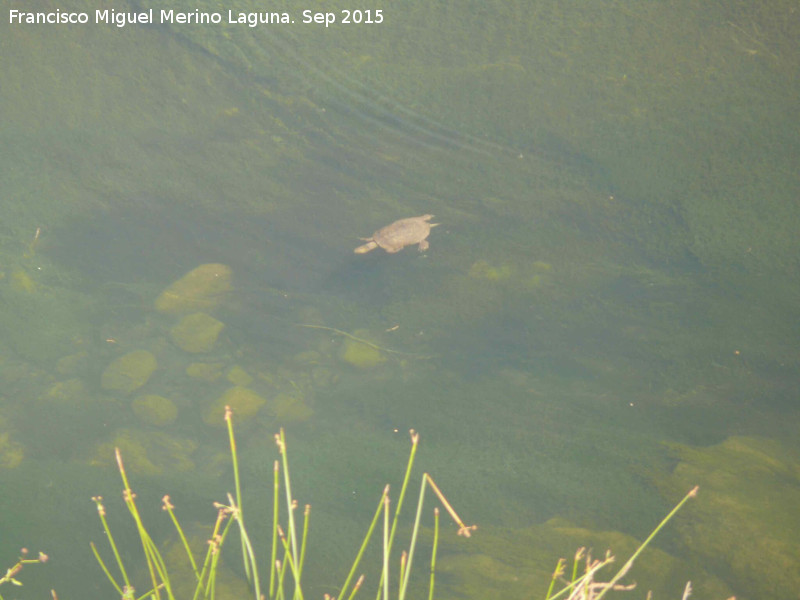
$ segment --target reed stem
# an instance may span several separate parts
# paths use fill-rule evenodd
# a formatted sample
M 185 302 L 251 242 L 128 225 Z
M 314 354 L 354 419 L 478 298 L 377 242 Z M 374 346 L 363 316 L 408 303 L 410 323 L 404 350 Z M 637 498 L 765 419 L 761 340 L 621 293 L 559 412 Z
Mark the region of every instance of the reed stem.
M 435 571 L 439 534 L 439 510 L 437 506 L 434 510 L 434 536 L 432 549 L 430 573 L 429 600 L 433 600 L 434 594 Z

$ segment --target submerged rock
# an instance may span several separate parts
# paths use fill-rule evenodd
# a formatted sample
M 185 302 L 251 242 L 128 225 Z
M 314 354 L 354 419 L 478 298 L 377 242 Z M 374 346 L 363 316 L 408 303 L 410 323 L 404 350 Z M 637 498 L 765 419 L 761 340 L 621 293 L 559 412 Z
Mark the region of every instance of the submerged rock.
M 119 448 L 126 471 L 146 475 L 162 475 L 169 472 L 182 472 L 193 470 L 195 466 L 190 457 L 197 447 L 196 441 L 174 437 L 159 431 L 146 431 L 131 429 L 122 429 L 117 431 L 112 441 L 99 444 L 96 448 L 90 464 L 101 466 L 116 465 L 115 448 Z
M 266 403 L 265 399 L 255 392 L 242 386 L 236 386 L 229 389 L 210 406 L 203 415 L 203 419 L 207 424 L 215 426 L 225 426 L 224 415 L 226 406 L 230 406 L 234 414 L 240 421 L 256 415 L 262 406 Z
M 191 271 L 165 289 L 158 297 L 155 302 L 156 309 L 160 312 L 170 314 L 185 314 L 200 311 L 208 311 L 212 310 L 222 303 L 232 289 L 231 278 L 231 269 L 226 264 L 210 263 L 201 265 Z
M 239 386 L 246 386 L 253 382 L 253 377 L 244 369 L 237 365 L 235 365 L 229 369 L 225 378 L 233 384 Z
M 139 396 L 132 401 L 131 406 L 136 416 L 145 423 L 157 426 L 164 426 L 170 424 L 176 420 L 178 412 L 176 405 L 170 399 L 160 396 L 151 394 Z
M 183 317 L 170 331 L 170 339 L 181 349 L 190 353 L 204 353 L 212 350 L 224 326 L 222 322 L 203 312 L 198 312 Z
M 104 371 L 101 378 L 101 385 L 104 390 L 128 394 L 143 386 L 148 380 L 157 367 L 157 360 L 153 354 L 145 350 L 137 350 L 115 359 Z
M 351 365 L 361 369 L 371 368 L 379 365 L 386 361 L 384 354 L 377 348 L 365 342 L 350 338 L 346 338 L 342 346 L 340 353 L 340 358 Z M 354 333 L 359 334 L 364 332 L 357 331 Z
M 186 373 L 189 377 L 203 381 L 212 382 L 221 378 L 223 374 L 224 363 L 199 363 L 192 363 L 186 367 Z
M 306 403 L 303 397 L 295 394 L 280 393 L 269 401 L 269 411 L 281 425 L 293 422 L 302 422 L 308 420 L 313 414 L 313 410 Z
M 57 372 L 62 375 L 70 375 L 78 373 L 89 364 L 89 356 L 88 352 L 84 351 L 61 357 L 57 362 L 56 367 Z
M 85 404 L 89 394 L 82 380 L 78 378 L 73 378 L 68 380 L 55 382 L 40 398 L 45 400 L 58 402 L 58 403 L 78 405 Z

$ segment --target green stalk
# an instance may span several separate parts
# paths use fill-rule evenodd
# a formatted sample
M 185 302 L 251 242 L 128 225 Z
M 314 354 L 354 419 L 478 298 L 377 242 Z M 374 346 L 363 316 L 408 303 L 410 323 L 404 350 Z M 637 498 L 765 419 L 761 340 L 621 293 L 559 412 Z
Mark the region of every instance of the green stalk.
M 279 564 L 280 570 L 278 574 L 278 598 L 283 599 L 284 597 L 284 584 L 285 576 L 287 568 L 288 560 L 287 561 L 288 551 L 285 550 L 284 556 L 284 560 Z M 277 562 L 275 568 L 278 569 L 278 564 Z
M 585 548 L 581 547 L 576 553 L 573 560 L 573 567 L 571 579 L 570 581 L 574 583 L 578 579 L 577 574 L 579 561 L 582 559 Z
M 389 540 L 389 546 L 391 549 L 400 513 L 410 477 L 420 435 L 413 430 L 410 430 L 412 446 L 406 471 L 398 500 Z
M 294 504 L 291 492 L 287 450 L 285 439 L 285 433 L 283 428 L 280 428 L 279 434 L 276 438 L 281 454 L 284 473 L 284 482 L 286 489 L 286 496 L 288 515 L 288 531 L 291 542 L 291 548 L 293 563 L 296 567 L 298 563 L 296 534 L 296 530 L 294 518 Z
M 551 600 L 551 595 L 556 583 L 558 578 L 563 575 L 566 563 L 565 559 L 560 558 L 553 573 L 549 587 L 546 596 L 546 600 Z
M 149 555 L 153 565 L 161 581 L 159 585 L 164 587 L 170 599 L 174 598 L 172 591 L 166 566 L 162 556 L 158 550 L 155 544 L 147 533 L 147 543 Z
M 303 531 L 300 550 L 300 562 L 298 567 L 299 577 L 302 573 L 305 557 L 307 537 L 309 527 L 310 513 L 311 507 L 308 503 L 305 506 L 304 516 Z
M 353 600 L 353 599 L 363 583 L 364 579 L 364 575 L 362 574 L 356 582 L 349 596 L 348 595 L 348 600 Z
M 405 579 L 407 563 L 407 554 L 404 550 L 401 555 L 400 564 L 399 574 L 398 579 L 398 599 L 402 599 L 404 597 L 403 586 Z
M 149 537 L 140 516 L 134 500 L 135 496 L 129 484 L 122 460 L 119 448 L 115 448 L 116 457 L 119 469 L 124 485 L 124 500 L 136 524 L 140 537 L 145 557 L 153 586 L 153 592 L 157 600 L 161 598 L 158 582 L 152 561 L 148 549 L 148 545 L 147 541 Z
M 696 486 L 685 495 L 685 496 L 659 524 L 634 553 L 626 563 L 615 576 L 600 593 L 595 600 L 601 600 L 606 594 L 628 571 L 632 566 L 635 560 L 666 524 L 680 509 L 689 499 L 696 496 L 700 486 Z
M 437 506 L 434 510 L 434 535 L 431 562 L 430 577 L 429 600 L 433 600 L 434 590 L 435 568 L 439 534 L 439 510 Z
M 285 552 L 284 566 L 287 563 L 292 572 L 292 577 L 293 575 L 295 585 L 294 598 L 298 598 L 302 600 L 303 597 L 298 570 L 293 558 L 291 550 L 291 542 L 285 535 L 281 535 L 281 540 L 284 546 Z
M 275 590 L 277 567 L 276 568 L 277 553 L 278 525 L 279 511 L 279 490 L 280 486 L 279 473 L 279 463 L 276 459 L 274 462 L 274 478 L 273 519 L 273 525 L 272 546 L 270 568 L 270 579 L 269 598 L 274 598 Z
M 401 590 L 398 600 L 403 600 L 406 594 L 409 576 L 410 575 L 414 552 L 421 518 L 425 489 L 428 477 L 426 472 L 423 475 L 419 498 L 417 511 L 412 532 L 412 537 L 409 549 L 406 571 L 403 578 Z
M 230 407 L 226 405 L 224 418 L 226 422 L 229 436 L 229 442 L 231 450 L 232 465 L 234 476 L 236 503 L 241 512 L 242 507 L 242 502 L 238 463 L 238 456 L 236 450 L 236 445 L 233 428 L 232 411 Z M 245 574 L 249 582 L 251 580 L 250 566 L 245 559 L 244 564 Z M 246 556 L 246 550 L 244 540 L 241 540 L 242 550 L 242 557 Z
M 99 516 L 113 552 L 124 581 L 124 588 L 131 588 L 129 579 L 114 539 L 112 535 L 105 516 L 105 509 L 102 503 L 102 497 L 97 496 L 93 498 L 97 505 Z M 121 586 L 118 585 L 110 575 L 104 564 L 100 561 L 103 568 L 109 576 L 109 578 L 117 590 L 122 594 Z M 96 550 L 93 543 L 91 545 L 99 561 L 99 555 Z
M 419 439 L 419 434 L 412 429 L 410 433 L 412 445 L 408 463 L 400 493 L 387 547 L 389 552 L 391 551 L 398 521 L 410 477 Z M 380 589 L 379 589 L 376 600 L 380 597 Z
M 212 558 L 217 549 L 222 544 L 232 523 L 231 519 L 228 520 L 222 534 L 219 534 L 219 530 L 222 523 L 230 513 L 225 509 L 219 506 L 218 516 L 211 536 L 212 543 L 208 547 L 204 561 L 202 570 L 199 575 L 194 594 L 193 600 L 198 600 L 199 594 L 203 591 L 206 574 L 211 578 Z
M 285 596 L 284 593 L 283 584 L 285 573 L 285 566 L 286 564 L 285 561 L 282 563 L 276 563 L 274 567 L 278 573 L 278 586 L 276 592 L 276 600 L 284 600 Z
M 383 501 L 384 515 L 384 527 L 383 550 L 383 568 L 382 572 L 383 590 L 383 596 L 384 600 L 388 600 L 389 596 L 389 560 L 390 556 L 389 539 L 389 504 L 390 502 L 387 494 L 388 492 L 388 484 L 385 489 L 385 493 Z
M 93 542 L 90 542 L 90 545 L 95 557 L 99 564 L 111 583 L 114 587 L 119 595 L 122 596 L 123 592 L 121 587 L 117 583 L 114 579 L 98 552 L 96 547 Z
M 211 562 L 208 580 L 206 584 L 205 595 L 206 598 L 214 595 L 216 587 L 216 579 L 218 563 L 220 555 L 219 548 L 216 549 L 211 558 Z
M 254 586 L 255 600 L 261 600 L 260 583 L 258 574 L 255 553 L 244 525 L 241 509 L 235 505 L 232 495 L 228 494 L 228 498 L 233 510 L 233 517 L 236 521 L 239 527 L 243 548 L 243 558 L 245 565 L 247 571 L 252 573 L 252 581 Z
M 570 583 L 564 588 L 548 599 L 549 600 L 556 600 L 561 597 L 572 593 L 577 586 L 583 585 L 585 586 L 593 580 L 595 573 L 612 563 L 614 559 L 613 556 L 608 555 L 604 561 L 597 561 L 594 565 L 587 569 L 585 573 Z M 583 548 L 578 552 L 583 552 Z
M 164 496 L 163 501 L 163 507 L 168 513 L 178 533 L 192 567 L 195 576 L 199 581 L 200 575 L 197 568 L 197 565 L 187 539 L 181 526 L 174 513 L 174 507 L 170 502 L 169 496 Z
M 343 598 L 346 590 L 357 569 L 361 559 L 365 551 L 379 518 L 388 498 L 389 485 L 387 485 L 384 490 L 374 516 L 352 566 L 350 571 L 347 576 L 345 582 L 341 588 L 338 597 Z M 386 556 L 386 550 L 388 541 L 384 539 L 384 555 Z M 388 513 L 386 514 L 388 519 Z M 387 507 L 385 510 L 388 511 Z

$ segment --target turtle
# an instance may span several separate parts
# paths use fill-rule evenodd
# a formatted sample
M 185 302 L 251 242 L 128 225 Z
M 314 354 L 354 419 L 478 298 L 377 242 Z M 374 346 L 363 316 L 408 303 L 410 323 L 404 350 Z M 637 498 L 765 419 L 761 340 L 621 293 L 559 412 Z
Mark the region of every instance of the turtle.
M 440 224 L 428 222 L 435 216 L 430 214 L 402 219 L 396 221 L 374 232 L 371 238 L 358 238 L 368 243 L 355 248 L 354 253 L 361 254 L 369 252 L 377 247 L 381 247 L 388 253 L 395 253 L 409 245 L 418 244 L 420 251 L 426 251 L 429 246 L 427 239 L 431 229 Z

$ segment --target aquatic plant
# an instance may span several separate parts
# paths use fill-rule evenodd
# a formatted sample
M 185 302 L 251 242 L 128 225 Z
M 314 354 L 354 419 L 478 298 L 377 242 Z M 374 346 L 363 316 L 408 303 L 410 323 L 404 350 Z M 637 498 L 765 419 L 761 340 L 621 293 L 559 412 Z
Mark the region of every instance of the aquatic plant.
M 221 552 L 235 523 L 240 535 L 244 571 L 255 600 L 304 599 L 303 580 L 309 526 L 310 506 L 306 504 L 301 525 L 295 515 L 298 504 L 292 495 L 286 437 L 282 429 L 274 436 L 280 458 L 274 462 L 272 539 L 268 579 L 260 576 L 254 547 L 245 525 L 242 503 L 238 458 L 231 410 L 227 406 L 224 418 L 227 425 L 234 478 L 234 493 L 227 493 L 227 503 L 215 503 L 217 518 L 211 530 L 203 560 L 197 561 L 189 540 L 177 517 L 169 496 L 163 496 L 162 507 L 169 515 L 186 556 L 194 588 L 192 600 L 215 598 L 221 572 Z M 426 491 L 430 488 L 458 526 L 458 535 L 469 537 L 476 527 L 466 526 L 428 473 L 423 474 L 414 522 L 408 547 L 402 550 L 396 574 L 391 565 L 398 520 L 406 494 L 420 436 L 412 430 L 410 455 L 393 517 L 390 510 L 389 485 L 385 486 L 366 534 L 336 598 L 352 600 L 363 586 L 366 575 L 357 574 L 369 542 L 382 530 L 382 558 L 378 581 L 377 598 L 390 599 L 390 581 L 397 599 L 407 597 Z M 122 553 L 109 527 L 102 497 L 93 498 L 119 574 L 115 576 L 93 542 L 91 547 L 100 567 L 123 600 L 188 598 L 186 591 L 177 581 L 176 570 L 151 537 L 140 514 L 124 465 L 121 452 L 117 447 L 115 454 L 123 485 L 123 499 L 135 523 L 145 559 L 148 591 L 137 593 Z M 609 591 L 631 591 L 636 584 L 621 583 L 641 553 L 687 501 L 697 495 L 698 487 L 694 487 L 667 515 L 633 553 L 626 563 L 607 581 L 599 581 L 599 573 L 616 560 L 609 550 L 601 560 L 593 558 L 591 552 L 581 547 L 575 554 L 570 575 L 566 578 L 567 560 L 559 559 L 544 600 L 602 600 Z M 437 552 L 439 537 L 439 507 L 434 510 L 434 522 L 428 591 L 429 600 L 434 597 Z M 5 583 L 23 585 L 15 578 L 25 565 L 45 562 L 49 558 L 42 552 L 34 559 L 25 558 L 27 551 L 23 549 L 21 558 L 0 580 L 0 587 Z M 684 588 L 683 600 L 689 599 L 692 589 L 690 581 Z M 583 573 L 579 575 L 579 568 L 583 562 Z M 326 600 L 334 599 L 326 593 Z
M 628 560 L 610 580 L 603 582 L 597 580 L 598 572 L 614 562 L 615 558 L 609 550 L 602 559 L 592 559 L 591 552 L 583 548 L 579 548 L 574 557 L 570 580 L 564 580 L 567 562 L 564 558 L 559 560 L 553 574 L 551 582 L 544 600 L 601 600 L 610 591 L 629 591 L 634 589 L 636 584 L 621 584 L 621 580 L 627 575 L 637 558 L 667 523 L 689 499 L 696 496 L 699 488 L 695 486 L 684 497 L 666 516 L 640 545 Z M 691 582 L 687 582 L 683 594 L 682 600 L 686 600 L 692 592 Z M 554 592 L 558 581 L 563 581 L 565 585 L 560 591 Z M 578 575 L 579 565 L 584 560 L 584 570 L 582 575 Z
M 40 552 L 36 558 L 25 558 L 28 553 L 28 549 L 24 548 L 20 551 L 22 555 L 14 565 L 8 569 L 3 577 L 0 577 L 0 586 L 6 583 L 10 583 L 16 586 L 22 586 L 23 584 L 16 578 L 25 565 L 45 563 L 49 558 L 47 554 Z M 3 596 L 0 594 L 0 600 L 3 600 Z
M 168 495 L 163 498 L 163 509 L 169 514 L 184 550 L 193 575 L 194 590 L 192 600 L 215 598 L 220 570 L 220 555 L 234 523 L 239 532 L 244 570 L 255 600 L 266 598 L 277 600 L 303 598 L 303 576 L 309 526 L 310 506 L 306 504 L 301 525 L 295 515 L 298 504 L 292 495 L 286 439 L 283 429 L 274 437 L 281 457 L 274 464 L 274 488 L 271 554 L 268 581 L 260 576 L 255 550 L 245 524 L 242 502 L 238 460 L 231 408 L 226 406 L 224 419 L 227 424 L 234 478 L 234 493 L 227 493 L 227 503 L 214 503 L 218 511 L 202 562 L 196 561 L 187 536 L 176 515 Z M 464 524 L 428 473 L 423 474 L 415 518 L 408 548 L 402 550 L 397 573 L 391 567 L 398 521 L 407 489 L 419 439 L 418 434 L 412 430 L 410 456 L 393 517 L 390 509 L 389 486 L 385 487 L 360 549 L 336 597 L 352 600 L 364 583 L 365 574 L 356 575 L 368 544 L 379 529 L 379 521 L 383 522 L 382 550 L 382 566 L 378 579 L 378 596 L 388 600 L 390 580 L 397 590 L 396 598 L 406 598 L 416 548 L 426 489 L 431 489 L 459 527 L 458 534 L 468 538 L 476 527 Z M 93 542 L 91 548 L 102 570 L 123 600 L 147 598 L 159 600 L 186 596 L 177 592 L 172 570 L 146 528 L 136 503 L 136 496 L 130 485 L 119 448 L 116 448 L 116 459 L 123 483 L 123 499 L 136 525 L 147 569 L 148 580 L 146 593 L 137 592 L 121 552 L 110 529 L 102 497 L 93 498 L 119 574 L 115 575 Z M 429 598 L 433 598 L 436 554 L 439 536 L 439 508 L 434 509 L 433 547 L 430 570 Z

